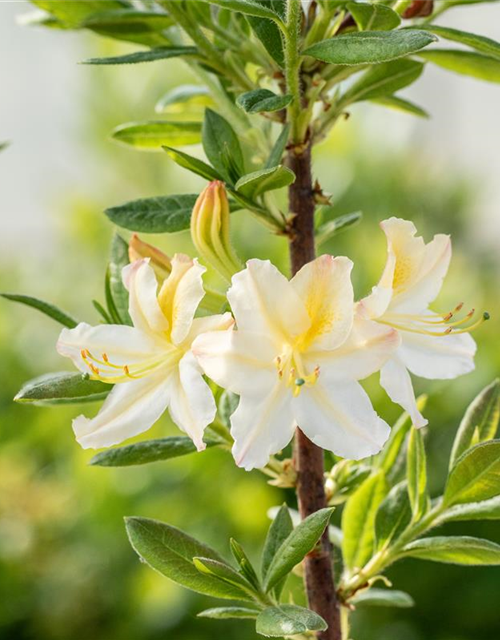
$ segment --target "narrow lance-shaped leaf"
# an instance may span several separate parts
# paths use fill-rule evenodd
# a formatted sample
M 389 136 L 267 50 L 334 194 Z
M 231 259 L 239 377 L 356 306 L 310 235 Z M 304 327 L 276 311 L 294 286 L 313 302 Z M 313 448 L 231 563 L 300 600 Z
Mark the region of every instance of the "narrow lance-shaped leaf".
M 69 404 L 95 401 L 104 399 L 111 390 L 112 385 L 89 379 L 87 376 L 77 373 L 60 372 L 43 375 L 25 383 L 14 399 L 16 402 L 25 403 L 50 404 Z
M 236 599 L 249 600 L 253 600 L 256 593 L 252 585 L 248 582 L 244 576 L 239 573 L 232 567 L 226 563 L 209 558 L 199 557 L 193 557 L 193 563 L 196 569 L 203 575 L 210 576 L 224 584 L 233 587 L 240 592 Z
M 410 432 L 408 445 L 407 458 L 408 493 L 412 509 L 414 519 L 417 520 L 424 514 L 428 506 L 429 498 L 427 488 L 427 480 L 426 457 L 423 439 L 421 432 L 413 426 Z
M 379 549 L 389 544 L 392 539 L 397 539 L 398 537 L 411 521 L 412 512 L 408 494 L 408 486 L 407 482 L 402 482 L 393 487 L 381 504 L 376 514 L 375 523 L 376 549 Z
M 387 485 L 383 471 L 379 471 L 367 479 L 363 483 L 349 499 L 346 504 L 342 518 L 342 527 L 344 535 L 343 542 L 343 556 L 346 567 L 350 569 L 357 567 L 361 568 L 370 558 L 374 549 L 375 527 L 375 517 L 379 506 L 387 493 Z
M 283 24 L 281 18 L 273 9 L 271 3 L 262 3 L 252 0 L 210 0 L 211 4 L 217 5 L 227 9 L 245 14 L 245 15 L 269 19 L 279 24 Z
M 162 151 L 162 147 L 172 145 L 191 145 L 198 144 L 201 140 L 201 123 L 197 122 L 167 121 L 153 121 L 149 122 L 128 123 L 121 125 L 112 132 L 112 138 L 116 141 L 140 150 L 149 151 Z
M 500 58 L 500 43 L 490 38 L 483 36 L 448 27 L 433 25 L 418 26 L 442 38 L 462 44 L 472 48 L 481 53 L 498 58 Z
M 413 598 L 405 592 L 396 590 L 371 588 L 358 594 L 348 602 L 357 608 L 367 606 L 384 607 L 411 608 L 415 605 Z
M 242 152 L 238 138 L 231 126 L 223 117 L 208 108 L 205 113 L 202 136 L 203 148 L 208 159 L 218 172 L 219 172 L 232 184 L 237 181 L 244 171 L 244 164 Z
M 463 454 L 458 460 L 449 475 L 443 499 L 443 505 L 447 506 L 472 502 L 478 502 L 492 498 L 500 494 L 500 440 L 491 440 L 475 446 Z
M 77 28 L 91 15 L 98 12 L 124 9 L 128 7 L 128 3 L 120 0 L 89 0 L 68 2 L 68 0 L 32 0 L 32 4 L 56 17 L 68 27 Z
M 264 581 L 267 577 L 268 571 L 274 557 L 284 542 L 293 531 L 293 522 L 287 505 L 283 504 L 278 511 L 269 528 L 266 538 L 262 555 L 261 570 L 261 574 Z M 274 591 L 278 600 L 286 580 L 286 577 L 275 585 Z
M 258 634 L 268 637 L 286 637 L 299 634 L 305 634 L 316 631 L 323 631 L 327 629 L 327 624 L 317 613 L 305 608 L 290 604 L 284 604 L 274 607 L 268 607 L 258 616 L 256 624 L 256 630 Z
M 232 554 L 239 566 L 241 573 L 256 590 L 260 591 L 260 582 L 256 572 L 255 571 L 252 564 L 243 548 L 235 539 L 231 538 L 230 541 L 230 546 Z
M 202 161 L 181 151 L 165 146 L 162 148 L 176 164 L 202 177 L 207 180 L 223 180 L 222 175 L 209 165 Z
M 459 504 L 448 509 L 439 518 L 439 523 L 443 522 L 458 521 L 483 520 L 500 520 L 500 495 L 490 499 L 478 502 Z
M 64 326 L 69 328 L 73 328 L 79 323 L 74 318 L 54 305 L 51 304 L 34 297 L 20 294 L 1 293 L 0 296 L 8 300 L 15 301 L 35 309 L 41 312 Z
M 236 103 L 243 110 L 248 113 L 274 112 L 285 108 L 293 101 L 293 96 L 289 94 L 285 95 L 278 95 L 267 89 L 256 89 L 238 96 Z
M 148 233 L 171 233 L 181 231 L 189 228 L 192 211 L 198 195 L 194 194 L 180 194 L 182 195 L 161 196 L 141 199 L 107 209 L 105 213 L 112 222 L 121 227 L 134 231 Z
M 319 246 L 331 239 L 340 233 L 358 224 L 361 220 L 363 215 L 361 211 L 358 211 L 342 215 L 321 225 L 318 229 L 316 235 L 316 244 Z M 332 207 L 325 207 L 320 210 L 319 214 L 323 213 L 324 209 L 328 210 Z
M 281 164 L 283 155 L 285 151 L 289 136 L 290 127 L 289 123 L 283 127 L 276 141 L 264 166 L 264 168 L 270 168 Z
M 165 523 L 145 518 L 133 517 L 125 519 L 127 532 L 130 542 L 135 551 L 147 564 L 160 573 L 178 584 L 196 592 L 226 599 L 241 599 L 244 593 L 239 587 L 226 583 L 212 575 L 200 573 L 193 563 L 193 558 L 201 556 L 225 564 L 223 560 L 215 550 L 178 529 Z
M 366 31 L 340 35 L 330 39 L 319 42 L 306 49 L 303 53 L 325 62 L 342 65 L 376 64 L 393 60 L 415 53 L 438 39 L 431 34 L 424 31 L 405 29 L 390 31 Z
M 197 48 L 191 47 L 183 47 L 177 46 L 169 47 L 165 46 L 118 56 L 99 58 L 93 58 L 83 61 L 83 64 L 92 65 L 126 65 L 135 64 L 158 61 L 183 56 L 193 56 L 198 54 Z
M 466 411 L 460 425 L 454 442 L 450 459 L 450 470 L 460 456 L 469 448 L 474 445 L 494 438 L 497 431 L 500 418 L 500 380 L 497 379 L 484 389 L 480 393 L 469 406 Z
M 500 83 L 500 59 L 484 55 L 479 53 L 460 50 L 442 49 L 433 49 L 425 52 L 420 52 L 419 56 L 432 63 L 445 69 L 464 75 L 474 77 L 478 79 L 496 83 Z
M 464 536 L 437 536 L 439 537 L 423 538 L 409 544 L 404 548 L 402 556 L 411 557 L 445 563 L 477 566 L 486 565 L 500 565 L 500 545 L 484 539 Z
M 129 302 L 129 294 L 123 283 L 122 274 L 124 267 L 129 264 L 128 244 L 116 233 L 112 241 L 109 266 L 109 295 L 111 299 L 113 312 L 117 314 L 117 318 L 121 324 L 132 325 L 132 321 L 128 312 Z
M 356 22 L 360 30 L 367 31 L 381 31 L 394 29 L 401 23 L 401 19 L 399 15 L 389 7 L 382 4 L 372 4 L 364 3 L 350 2 L 345 6 Z
M 290 534 L 284 541 L 274 556 L 268 569 L 265 581 L 265 590 L 269 591 L 295 567 L 315 546 L 319 540 L 329 522 L 333 509 L 327 508 L 318 511 L 314 513 L 301 522 Z
M 291 185 L 295 180 L 295 174 L 289 168 L 282 165 L 279 165 L 274 167 L 253 172 L 240 178 L 235 185 L 235 189 L 245 197 L 252 199 L 266 192 L 282 188 Z
M 405 99 L 393 95 L 389 96 L 376 98 L 370 100 L 374 103 L 394 110 L 403 112 L 423 118 L 429 118 L 429 113 L 419 106 Z
M 217 608 L 207 609 L 197 614 L 197 617 L 216 619 L 222 620 L 225 619 L 256 619 L 261 610 L 244 607 L 219 607 Z

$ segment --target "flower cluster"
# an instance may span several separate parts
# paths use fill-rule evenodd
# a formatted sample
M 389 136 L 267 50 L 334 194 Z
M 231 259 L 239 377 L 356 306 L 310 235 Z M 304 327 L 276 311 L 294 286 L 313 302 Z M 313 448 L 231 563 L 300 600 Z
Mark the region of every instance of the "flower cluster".
M 297 426 L 316 444 L 344 458 L 359 459 L 378 453 L 389 436 L 389 426 L 378 416 L 359 381 L 380 370 L 380 382 L 392 400 L 407 410 L 417 428 L 428 423 L 418 411 L 409 373 L 426 378 L 450 379 L 473 370 L 476 345 L 468 332 L 479 323 L 469 324 L 473 311 L 456 320 L 462 305 L 447 314 L 436 314 L 428 308 L 439 293 L 451 259 L 450 237 L 440 234 L 426 245 L 411 222 L 395 218 L 380 223 L 388 244 L 387 262 L 380 281 L 368 296 L 356 303 L 351 280 L 352 263 L 348 258 L 323 255 L 305 266 L 290 281 L 269 261 L 250 259 L 245 268 L 234 274 L 226 297 L 232 313 L 195 317 L 205 293 L 202 278 L 205 268 L 185 255 L 177 254 L 171 259 L 134 237 L 130 244 L 131 263 L 123 270 L 123 281 L 129 292 L 129 312 L 134 326 L 80 324 L 74 329 L 63 329 L 57 345 L 59 353 L 72 359 L 77 367 L 92 378 L 115 385 L 95 418 L 77 417 L 73 425 L 78 442 L 86 449 L 115 445 L 150 428 L 167 408 L 173 421 L 192 439 L 198 450 L 204 449 L 203 431 L 215 418 L 217 407 L 210 388 L 203 376 L 239 396 L 239 404 L 231 418 L 235 462 L 246 469 L 259 468 L 289 443 Z M 228 276 L 238 260 L 229 245 L 228 224 L 229 209 L 221 183 L 211 184 L 194 209 L 192 234 L 208 262 L 219 260 Z M 217 216 L 211 220 L 206 196 L 215 202 Z M 216 228 L 223 229 L 219 252 Z

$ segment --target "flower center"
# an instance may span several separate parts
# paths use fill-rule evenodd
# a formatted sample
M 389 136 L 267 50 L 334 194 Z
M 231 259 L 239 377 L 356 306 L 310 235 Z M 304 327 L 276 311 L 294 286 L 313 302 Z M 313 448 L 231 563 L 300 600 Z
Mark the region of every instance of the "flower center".
M 291 387 L 293 396 L 298 398 L 304 386 L 313 386 L 317 381 L 320 374 L 320 367 L 316 366 L 312 373 L 307 374 L 306 370 L 299 353 L 291 348 L 287 348 L 284 353 L 276 357 L 275 362 L 279 379 L 285 381 L 287 387 Z
M 468 333 L 476 329 L 491 317 L 488 312 L 484 312 L 478 320 L 472 321 L 476 313 L 475 309 L 471 309 L 465 316 L 456 318 L 463 307 L 464 303 L 460 303 L 451 311 L 445 314 L 438 314 L 435 316 L 431 316 L 423 314 L 409 314 L 387 313 L 378 321 L 399 330 L 425 335 L 439 337 L 437 336 L 455 335 L 464 333 Z
M 103 353 L 100 359 L 96 357 L 87 349 L 81 349 L 81 357 L 90 370 L 91 378 L 107 383 L 112 384 L 120 383 L 142 378 L 152 373 L 161 367 L 179 358 L 178 354 L 174 354 L 167 356 L 151 358 L 133 365 L 129 364 L 119 365 L 111 362 L 107 354 Z

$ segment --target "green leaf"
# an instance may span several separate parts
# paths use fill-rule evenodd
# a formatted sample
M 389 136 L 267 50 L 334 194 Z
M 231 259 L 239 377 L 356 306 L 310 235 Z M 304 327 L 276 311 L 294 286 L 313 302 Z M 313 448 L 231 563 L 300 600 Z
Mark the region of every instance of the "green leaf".
M 411 521 L 412 512 L 408 494 L 408 486 L 407 482 L 402 482 L 393 487 L 381 504 L 376 514 L 375 523 L 375 533 L 376 541 L 375 548 L 378 550 L 385 546 L 394 539 L 397 539 Z
M 268 569 L 265 580 L 265 589 L 267 593 L 271 589 L 287 575 L 315 546 L 321 537 L 329 522 L 331 516 L 333 512 L 333 508 L 326 508 L 313 513 L 304 520 L 289 534 L 275 554 Z
M 239 95 L 235 103 L 246 112 L 251 113 L 272 112 L 284 109 L 292 102 L 293 96 L 289 94 L 283 95 L 278 95 L 271 91 L 266 89 L 257 89 Z
M 206 155 L 212 166 L 228 180 L 232 184 L 237 181 L 244 171 L 244 165 L 243 156 L 239 141 L 237 136 L 230 124 L 220 115 L 210 109 L 206 109 L 203 125 L 202 136 L 203 147 Z
M 161 151 L 163 147 L 173 144 L 180 145 L 189 145 L 198 144 L 201 140 L 201 123 L 197 122 L 165 121 L 135 123 L 130 123 L 119 126 L 112 133 L 112 138 L 116 141 L 140 150 L 153 151 Z
M 187 105 L 194 105 L 198 107 L 204 107 L 213 104 L 209 91 L 206 87 L 198 85 L 180 85 L 167 92 L 158 102 L 154 108 L 157 113 L 177 112 L 182 109 Z
M 253 199 L 265 192 L 278 189 L 289 186 L 295 181 L 295 174 L 288 168 L 282 165 L 278 165 L 274 167 L 253 172 L 243 176 L 239 179 L 235 185 L 235 190 L 248 198 Z
M 460 504 L 450 508 L 439 517 L 439 523 L 445 522 L 456 521 L 483 520 L 496 520 L 500 519 L 500 495 L 493 498 L 479 502 Z
M 346 214 L 330 220 L 319 227 L 316 234 L 316 244 L 319 246 L 328 241 L 343 231 L 358 224 L 361 220 L 363 215 L 361 211 Z M 318 213 L 325 215 L 324 214 L 325 210 L 333 209 L 333 207 L 322 207 Z
M 204 162 L 181 151 L 165 146 L 162 148 L 176 164 L 210 181 L 215 180 L 223 180 L 223 176 L 219 173 L 209 165 Z
M 31 0 L 32 4 L 56 17 L 59 20 L 67 27 L 74 28 L 79 28 L 86 19 L 92 14 L 104 11 L 120 10 L 129 7 L 128 3 L 117 0 L 73 0 L 69 3 L 68 0 Z
M 100 452 L 91 459 L 90 464 L 94 466 L 111 467 L 121 467 L 148 464 L 154 462 L 167 460 L 194 453 L 198 451 L 190 438 L 185 436 L 176 436 L 158 439 L 154 439 L 110 449 Z M 207 441 L 207 447 L 215 446 L 213 442 Z
M 280 637 L 301 634 L 316 631 L 323 631 L 327 629 L 327 624 L 317 613 L 305 608 L 290 604 L 283 604 L 279 606 L 266 608 L 259 614 L 256 624 L 256 630 L 258 634 L 268 637 Z
M 405 99 L 392 95 L 394 96 L 389 96 L 372 99 L 372 102 L 395 110 L 400 111 L 423 118 L 429 118 L 429 113 L 419 106 Z
M 214 608 L 208 609 L 197 614 L 197 617 L 216 619 L 256 619 L 260 612 L 259 610 L 241 607 L 221 607 L 219 608 Z
M 401 29 L 393 31 L 365 31 L 340 35 L 330 39 L 319 42 L 306 49 L 302 54 L 330 63 L 344 65 L 377 64 L 397 59 L 417 52 L 438 39 L 431 34 L 420 30 Z
M 448 506 L 472 502 L 479 502 L 500 495 L 500 440 L 491 440 L 475 446 L 463 454 L 458 460 L 449 475 L 443 499 L 443 505 Z
M 282 24 L 282 21 L 280 17 L 271 7 L 268 2 L 266 4 L 251 0 L 210 0 L 210 3 L 224 8 L 251 16 L 269 19 L 277 23 Z
M 222 393 L 218 406 L 218 411 L 222 422 L 226 427 L 230 428 L 230 418 L 238 406 L 239 402 L 239 396 L 227 390 Z
M 417 26 L 417 28 L 421 28 L 434 34 L 444 39 L 460 43 L 472 48 L 479 52 L 493 57 L 500 58 L 500 43 L 487 37 L 452 28 L 435 25 Z
M 168 14 L 153 11 L 137 10 L 132 8 L 109 11 L 102 11 L 92 14 L 81 23 L 81 26 L 98 30 L 109 31 L 111 35 L 115 29 L 118 35 L 125 33 L 130 30 L 131 33 L 150 32 L 157 32 L 171 27 L 174 23 L 172 19 Z
M 251 27 L 257 37 L 262 43 L 273 60 L 282 68 L 285 66 L 283 46 L 282 32 L 276 23 L 268 19 L 252 16 L 248 16 L 248 20 Z M 285 0 L 274 0 L 273 7 L 283 20 L 286 10 Z M 269 1 L 267 0 L 256 0 L 259 4 L 264 5 Z
M 283 504 L 278 511 L 268 530 L 262 556 L 261 572 L 263 579 L 266 579 L 268 571 L 274 557 L 284 542 L 293 531 L 293 523 L 287 505 Z
M 450 470 L 455 463 L 462 454 L 473 445 L 493 439 L 497 431 L 500 418 L 500 380 L 497 379 L 483 390 L 481 392 L 468 407 L 462 420 L 454 442 L 450 459 Z
M 380 471 L 364 481 L 346 503 L 342 518 L 342 529 L 344 534 L 343 543 L 343 556 L 346 567 L 350 569 L 357 567 L 361 568 L 370 558 L 374 549 L 375 527 L 375 519 L 376 513 L 387 492 L 387 485 L 384 472 Z
M 425 449 L 422 435 L 420 431 L 413 426 L 409 435 L 407 458 L 407 466 L 408 492 L 414 520 L 420 519 L 427 509 L 429 498 L 427 487 L 427 474 Z
M 109 274 L 109 294 L 112 302 L 111 307 L 116 314 L 120 324 L 125 324 L 131 326 L 133 324 L 128 311 L 129 305 L 129 294 L 123 283 L 122 274 L 123 268 L 129 264 L 128 243 L 117 234 L 115 234 L 112 241 L 108 268 Z
M 222 581 L 214 576 L 200 573 L 193 563 L 193 558 L 201 556 L 224 564 L 224 561 L 217 552 L 208 546 L 176 528 L 167 524 L 151 519 L 136 517 L 125 518 L 127 533 L 132 546 L 141 559 L 158 572 L 180 585 L 199 593 L 225 599 L 242 599 L 243 593 L 240 588 Z
M 121 227 L 134 231 L 148 233 L 172 233 L 184 230 L 189 228 L 192 210 L 197 199 L 198 194 L 181 194 L 179 195 L 163 196 L 141 199 L 107 209 L 105 213 L 112 222 Z
M 93 65 L 122 65 L 144 63 L 168 59 L 181 56 L 191 56 L 199 54 L 195 47 L 165 46 L 142 51 L 139 51 L 128 54 L 117 56 L 98 58 L 91 58 L 82 62 L 82 64 Z
M 410 595 L 402 591 L 372 588 L 370 589 L 359 593 L 352 599 L 348 602 L 357 608 L 367 606 L 387 607 L 408 608 L 413 607 L 415 603 L 413 599 Z
M 412 83 L 422 74 L 424 64 L 411 60 L 398 60 L 396 61 L 378 65 L 371 68 L 362 75 L 339 100 L 339 106 L 343 107 L 354 102 L 379 98 L 389 96 Z
M 230 541 L 230 546 L 233 556 L 240 568 L 240 572 L 253 587 L 258 591 L 260 591 L 260 582 L 256 572 L 255 571 L 252 564 L 243 548 L 236 540 L 231 538 Z
M 33 308 L 39 311 L 68 328 L 74 328 L 79 322 L 70 316 L 70 315 L 51 304 L 30 296 L 19 294 L 15 294 L 1 293 L 0 296 L 8 300 L 15 301 Z
M 500 565 L 500 546 L 488 540 L 464 536 L 449 537 L 439 536 L 440 537 L 423 538 L 413 542 L 404 547 L 403 557 L 411 557 L 445 563 L 476 566 L 487 565 Z
M 500 83 L 500 60 L 495 58 L 474 52 L 460 50 L 444 49 L 433 49 L 431 50 L 419 53 L 419 56 L 432 63 L 445 69 L 461 74 L 474 77 L 486 81 Z
M 378 31 L 391 30 L 399 26 L 401 22 L 400 16 L 389 7 L 381 4 L 371 4 L 365 3 L 349 2 L 346 6 L 346 8 L 355 20 L 359 29 L 365 31 Z
M 236 599 L 245 600 L 253 600 L 253 595 L 255 591 L 251 584 L 239 573 L 229 565 L 227 563 L 209 558 L 194 556 L 193 563 L 197 570 L 203 575 L 210 576 L 217 580 L 219 580 L 223 583 L 234 588 L 239 591 Z
M 44 375 L 26 382 L 14 398 L 15 402 L 24 403 L 49 404 L 69 404 L 95 401 L 104 399 L 112 389 L 112 385 L 89 379 L 88 377 L 79 373 L 71 373 L 61 372 Z
M 270 168 L 281 164 L 283 155 L 285 151 L 289 136 L 290 129 L 290 125 L 286 124 L 282 129 L 281 132 L 276 141 L 264 166 L 264 168 Z

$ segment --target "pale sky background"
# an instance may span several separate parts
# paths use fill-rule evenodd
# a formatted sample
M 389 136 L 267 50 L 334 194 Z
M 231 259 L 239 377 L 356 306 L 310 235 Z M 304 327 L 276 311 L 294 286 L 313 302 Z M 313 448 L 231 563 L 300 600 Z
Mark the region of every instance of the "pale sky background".
M 66 213 L 51 210 L 60 187 L 84 190 L 89 180 L 91 159 L 78 141 L 81 134 L 82 100 L 81 75 L 89 69 L 76 65 L 87 53 L 88 42 L 79 32 L 67 33 L 20 26 L 15 17 L 33 8 L 28 2 L 0 0 L 0 140 L 10 140 L 13 144 L 9 150 L 0 154 L 0 250 L 4 258 L 18 255 L 21 249 L 48 257 L 54 242 L 57 217 Z M 486 241 L 497 244 L 500 240 L 500 154 L 499 144 L 500 86 L 449 73 L 428 65 L 423 78 L 404 95 L 424 106 L 433 116 L 429 122 L 372 106 L 373 129 L 381 144 L 398 145 L 407 143 L 416 136 L 442 157 L 450 157 L 450 168 L 461 167 L 467 174 L 482 175 L 483 190 L 476 214 L 483 224 L 475 226 Z M 500 40 L 500 3 L 486 4 L 457 8 L 441 18 L 442 23 Z

